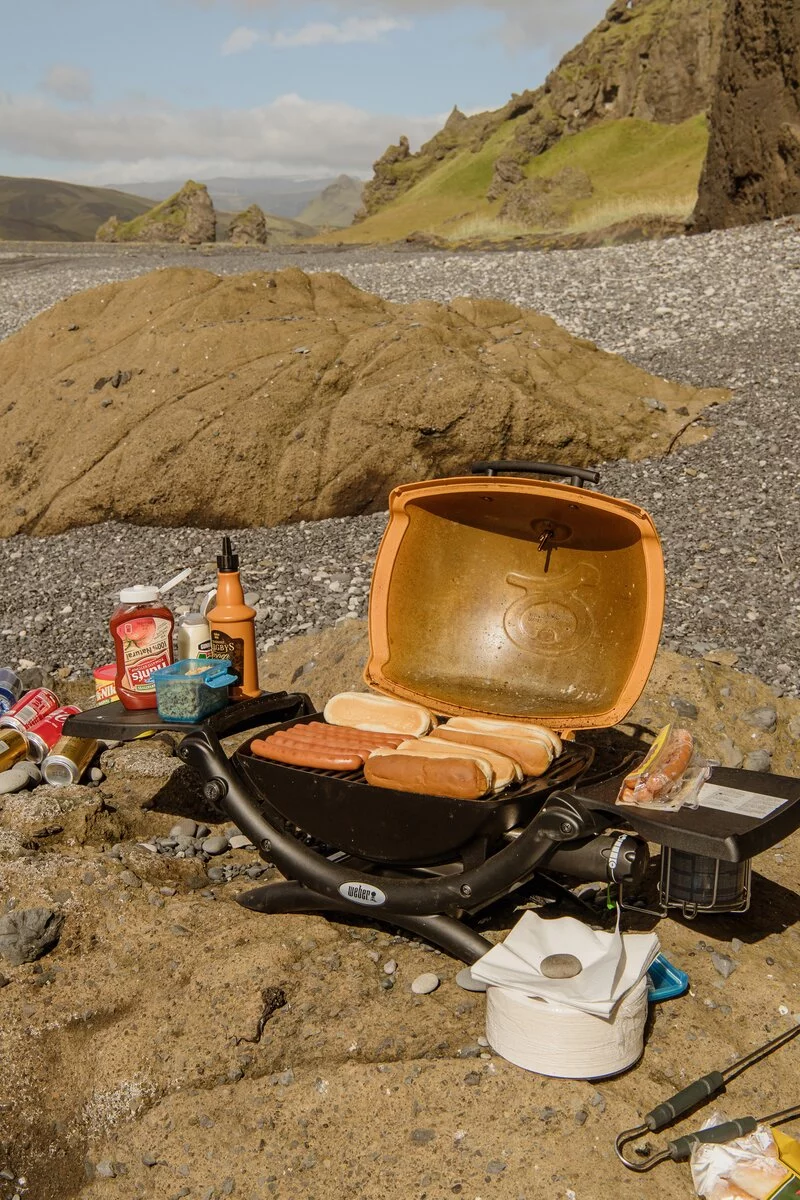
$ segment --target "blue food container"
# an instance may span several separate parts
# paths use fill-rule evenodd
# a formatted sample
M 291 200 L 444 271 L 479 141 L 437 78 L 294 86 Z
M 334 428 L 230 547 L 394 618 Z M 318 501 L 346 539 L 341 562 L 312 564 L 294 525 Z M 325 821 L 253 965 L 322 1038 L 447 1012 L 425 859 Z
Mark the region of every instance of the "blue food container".
M 163 721 L 195 724 L 223 708 L 229 703 L 229 686 L 237 681 L 237 676 L 231 673 L 231 664 L 229 660 L 185 659 L 153 672 L 151 677 L 155 684 L 158 712 Z

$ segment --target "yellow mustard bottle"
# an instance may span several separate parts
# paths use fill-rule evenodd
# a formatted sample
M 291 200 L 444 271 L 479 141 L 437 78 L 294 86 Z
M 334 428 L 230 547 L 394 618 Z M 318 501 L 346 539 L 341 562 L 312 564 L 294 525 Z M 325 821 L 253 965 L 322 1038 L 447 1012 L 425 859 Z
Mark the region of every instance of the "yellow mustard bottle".
M 239 559 L 232 549 L 230 537 L 224 536 L 222 552 L 217 558 L 217 592 L 215 606 L 207 614 L 211 635 L 211 657 L 216 660 L 229 659 L 232 665 L 232 673 L 238 677 L 238 683 L 231 688 L 232 698 L 239 700 L 260 696 L 255 633 L 255 609 L 245 604 L 239 572 Z

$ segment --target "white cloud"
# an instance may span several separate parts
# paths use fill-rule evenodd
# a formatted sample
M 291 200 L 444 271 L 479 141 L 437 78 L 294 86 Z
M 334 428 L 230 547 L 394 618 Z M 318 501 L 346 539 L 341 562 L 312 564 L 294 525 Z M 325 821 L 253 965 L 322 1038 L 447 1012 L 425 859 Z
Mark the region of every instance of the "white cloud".
M 511 46 L 520 40 L 548 47 L 553 55 L 562 53 L 576 43 L 601 19 L 612 0 L 472 0 L 470 8 L 484 10 L 503 18 L 498 31 Z M 388 16 L 402 18 L 416 15 L 423 16 L 466 8 L 465 0 L 381 0 L 380 9 Z M 197 6 L 230 8 L 240 11 L 280 14 L 290 9 L 285 0 L 192 0 Z M 328 0 L 326 8 L 345 15 L 352 14 L 367 16 L 374 10 L 368 0 Z
M 327 22 L 310 22 L 294 31 L 260 32 L 248 27 L 240 26 L 231 33 L 221 47 L 224 56 L 249 50 L 259 42 L 278 48 L 314 46 L 330 44 L 373 43 L 380 41 L 385 34 L 400 30 L 409 30 L 412 26 L 408 20 L 389 17 L 348 17 L 338 24 Z
M 0 92 L 0 152 L 70 165 L 69 176 L 89 182 L 123 181 L 185 174 L 199 176 L 235 174 L 285 175 L 339 172 L 368 173 L 372 163 L 403 131 L 416 146 L 442 127 L 444 114 L 410 118 L 399 114 L 377 114 L 339 102 L 313 102 L 290 92 L 265 105 L 247 109 L 210 108 L 189 111 L 156 100 L 112 108 L 81 107 L 67 111 L 35 95 L 14 96 Z
M 47 72 L 42 81 L 42 89 L 60 99 L 72 102 L 84 102 L 90 100 L 92 95 L 92 82 L 90 72 L 86 69 L 66 64 L 54 64 Z
M 235 29 L 223 43 L 221 48 L 223 56 L 239 53 L 250 49 L 261 40 L 262 35 L 255 30 L 241 25 Z

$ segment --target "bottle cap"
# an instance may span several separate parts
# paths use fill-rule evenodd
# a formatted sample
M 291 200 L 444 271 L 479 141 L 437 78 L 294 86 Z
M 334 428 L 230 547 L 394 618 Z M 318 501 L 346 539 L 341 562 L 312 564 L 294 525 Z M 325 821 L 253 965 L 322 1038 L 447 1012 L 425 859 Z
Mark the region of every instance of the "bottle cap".
M 125 604 L 150 603 L 156 602 L 160 596 L 160 592 L 158 588 L 144 585 L 134 585 L 134 587 L 120 590 L 120 603 Z
M 222 553 L 217 556 L 217 566 L 219 571 L 224 573 L 239 572 L 239 556 L 233 552 L 230 537 L 226 535 L 223 537 L 222 548 Z

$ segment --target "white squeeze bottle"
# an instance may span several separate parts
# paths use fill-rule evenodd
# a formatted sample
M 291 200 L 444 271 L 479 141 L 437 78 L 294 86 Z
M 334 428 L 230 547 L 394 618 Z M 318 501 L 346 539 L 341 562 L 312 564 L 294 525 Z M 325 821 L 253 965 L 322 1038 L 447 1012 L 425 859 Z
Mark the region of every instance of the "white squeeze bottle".
M 207 619 L 199 613 L 188 613 L 179 619 L 177 639 L 178 660 L 197 658 L 211 658 L 211 642 L 210 627 Z

